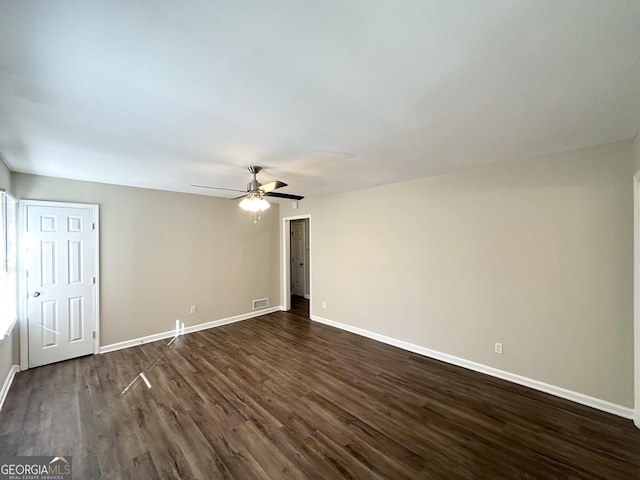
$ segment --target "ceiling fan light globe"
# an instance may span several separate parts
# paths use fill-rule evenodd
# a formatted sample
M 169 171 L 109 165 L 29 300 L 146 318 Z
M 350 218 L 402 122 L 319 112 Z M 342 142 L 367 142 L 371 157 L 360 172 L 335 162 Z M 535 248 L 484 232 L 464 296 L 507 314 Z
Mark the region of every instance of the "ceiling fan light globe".
M 260 211 L 260 207 L 259 200 L 257 199 L 252 199 L 251 201 L 249 210 L 254 213 Z
M 241 208 L 254 213 L 260 212 L 265 210 L 270 207 L 270 204 L 259 196 L 249 196 L 243 200 L 240 204 Z
M 251 209 L 251 200 L 247 197 L 245 197 L 240 203 L 239 205 L 242 209 L 246 211 L 250 211 Z

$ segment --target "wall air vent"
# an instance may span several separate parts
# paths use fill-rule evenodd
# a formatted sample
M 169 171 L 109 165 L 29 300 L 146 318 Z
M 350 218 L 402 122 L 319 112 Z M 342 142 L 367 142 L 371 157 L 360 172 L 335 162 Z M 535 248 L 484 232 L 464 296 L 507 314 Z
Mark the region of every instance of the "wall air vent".
M 259 299 L 253 300 L 253 310 L 269 307 L 269 298 L 265 298 L 263 299 Z

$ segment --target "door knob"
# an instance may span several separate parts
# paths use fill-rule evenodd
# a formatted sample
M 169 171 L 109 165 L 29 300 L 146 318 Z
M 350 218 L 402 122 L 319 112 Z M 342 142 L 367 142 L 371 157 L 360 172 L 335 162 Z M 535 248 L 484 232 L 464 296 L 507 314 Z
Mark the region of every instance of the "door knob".
M 40 296 L 40 292 L 37 291 L 33 293 L 33 297 L 38 297 Z

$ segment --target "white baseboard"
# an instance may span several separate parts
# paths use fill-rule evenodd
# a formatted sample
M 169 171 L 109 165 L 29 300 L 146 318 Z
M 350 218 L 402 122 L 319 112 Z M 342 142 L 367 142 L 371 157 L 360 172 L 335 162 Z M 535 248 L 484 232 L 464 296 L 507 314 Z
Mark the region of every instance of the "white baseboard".
M 0 391 L 0 411 L 5 401 L 16 373 L 20 371 L 19 365 L 12 365 L 8 373 L 1 390 Z
M 239 315 L 218 320 L 211 321 L 199 324 L 193 326 L 185 327 L 184 333 L 191 333 L 228 324 L 253 318 L 281 310 L 281 306 L 266 308 Z M 99 352 L 101 354 L 110 352 L 156 341 L 174 337 L 176 333 L 175 329 L 163 332 L 133 339 L 102 346 L 100 347 Z
M 633 420 L 635 413 L 633 409 L 580 393 L 515 374 L 434 350 L 416 345 L 345 324 L 311 314 L 311 320 L 379 341 L 396 347 L 478 372 L 486 374 L 563 398 L 584 405 L 622 417 Z

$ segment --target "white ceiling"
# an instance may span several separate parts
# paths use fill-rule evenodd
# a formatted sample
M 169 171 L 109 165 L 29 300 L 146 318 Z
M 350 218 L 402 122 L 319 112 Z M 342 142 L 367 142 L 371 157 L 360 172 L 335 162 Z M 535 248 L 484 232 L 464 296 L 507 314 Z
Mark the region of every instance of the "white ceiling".
M 232 192 L 193 189 L 191 183 L 243 189 L 251 177 L 245 168 L 253 164 L 266 167 L 259 179 L 264 183 L 277 178 L 290 184 L 282 192 L 313 196 L 393 182 L 543 154 L 633 138 L 640 128 L 640 2 L 636 0 L 309 0 L 219 0 L 103 0 L 0 0 L 0 153 L 13 171 L 167 190 L 234 197 Z

